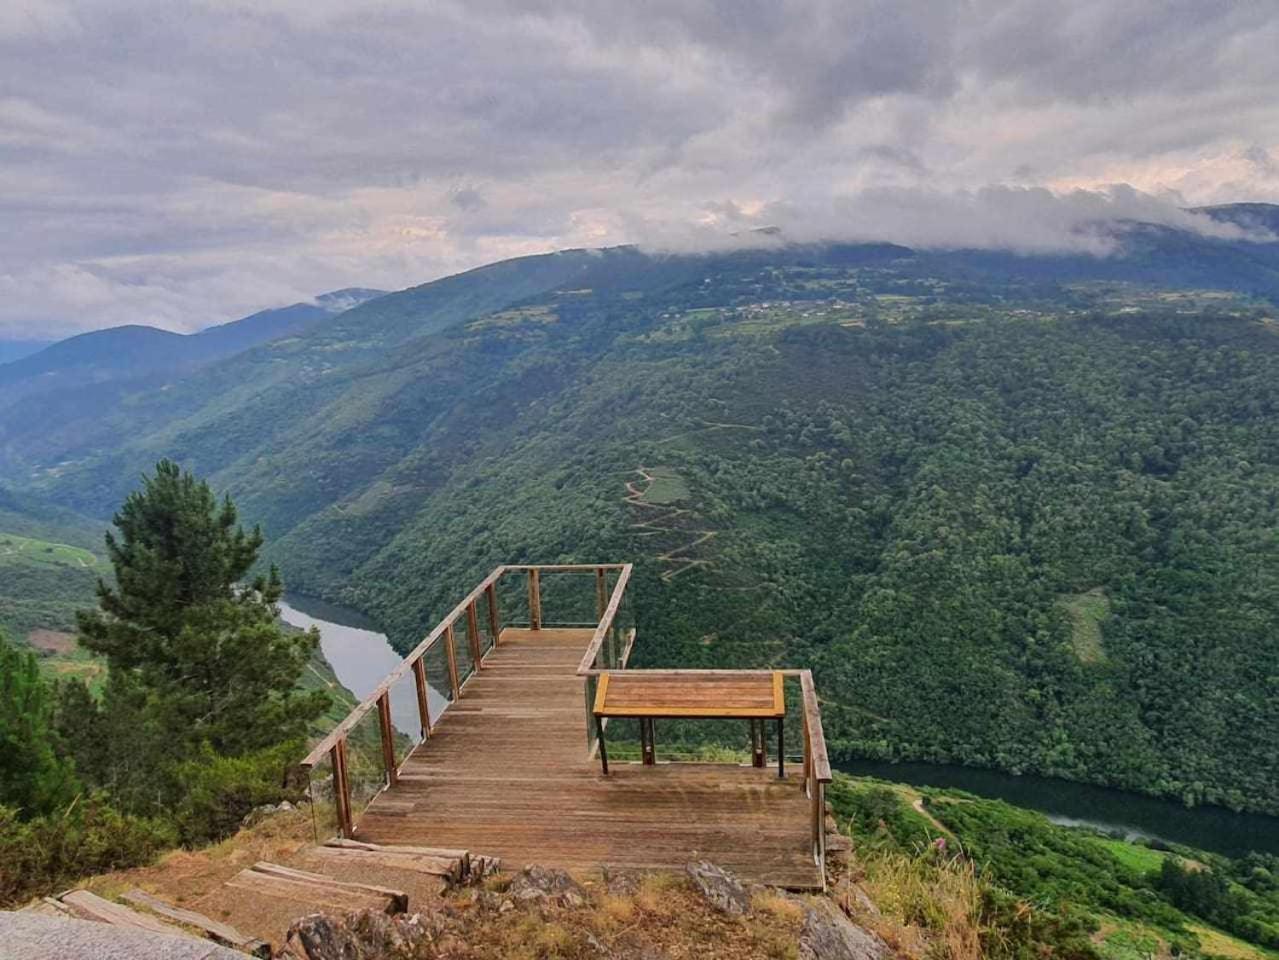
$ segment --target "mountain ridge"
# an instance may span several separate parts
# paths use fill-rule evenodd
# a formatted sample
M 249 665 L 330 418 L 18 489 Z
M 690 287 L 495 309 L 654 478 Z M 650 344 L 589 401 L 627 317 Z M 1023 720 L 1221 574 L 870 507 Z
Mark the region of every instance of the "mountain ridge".
M 1275 340 L 1278 246 L 1205 238 L 1159 229 L 1137 232 L 1128 257 L 1024 257 L 998 252 L 917 251 L 889 245 L 822 245 L 687 256 L 618 248 L 522 257 L 389 295 L 318 323 L 303 336 L 273 341 L 92 411 L 36 408 L 0 414 L 0 477 L 69 508 L 103 518 L 160 455 L 175 458 L 233 496 L 246 519 L 264 524 L 270 554 L 294 589 L 363 609 L 405 650 L 462 589 L 500 562 L 635 559 L 635 602 L 655 640 L 643 647 L 648 666 L 812 665 L 825 692 L 831 750 L 848 755 L 957 762 L 1053 775 L 1184 799 L 1279 812 L 1267 785 L 1279 776 L 1269 665 L 1279 662 L 1279 564 L 1260 532 L 1275 526 L 1279 340 Z M 1101 596 L 1095 634 L 1077 637 L 1075 612 Z

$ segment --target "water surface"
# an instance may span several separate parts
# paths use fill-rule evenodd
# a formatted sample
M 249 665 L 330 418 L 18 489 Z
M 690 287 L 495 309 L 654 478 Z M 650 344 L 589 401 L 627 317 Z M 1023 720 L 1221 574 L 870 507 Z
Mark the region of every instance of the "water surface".
M 1192 808 L 1173 802 L 1106 788 L 1055 779 L 1013 775 L 995 771 L 944 764 L 902 763 L 851 760 L 831 764 L 842 772 L 922 786 L 950 787 L 1042 812 L 1053 822 L 1069 826 L 1088 826 L 1124 834 L 1128 839 L 1148 838 L 1183 844 L 1237 858 L 1251 850 L 1279 854 L 1279 818 L 1255 814 L 1239 814 L 1220 807 L 1206 806 Z
M 305 629 L 315 627 L 319 629 L 321 650 L 340 682 L 360 700 L 364 700 L 403 659 L 390 645 L 386 636 L 366 617 L 354 610 L 313 598 L 290 594 L 279 604 L 281 618 L 287 623 Z M 390 701 L 393 726 L 417 739 L 420 727 L 414 686 L 411 679 L 403 679 L 392 687 Z M 433 724 L 448 705 L 447 697 L 432 686 L 428 685 L 429 710 Z

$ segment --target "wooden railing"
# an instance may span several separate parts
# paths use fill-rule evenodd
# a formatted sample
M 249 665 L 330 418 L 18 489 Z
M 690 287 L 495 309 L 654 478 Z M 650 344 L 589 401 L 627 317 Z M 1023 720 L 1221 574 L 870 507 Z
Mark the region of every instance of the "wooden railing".
M 825 875 L 825 785 L 831 782 L 832 777 L 821 718 L 820 709 L 811 672 L 807 669 L 796 671 L 785 671 L 789 675 L 798 674 L 801 686 L 804 748 L 803 783 L 811 805 L 810 819 L 811 841 L 814 859 Z
M 597 678 L 606 671 L 627 669 L 637 632 L 619 621 L 632 573 L 632 564 L 592 564 L 504 565 L 496 568 L 465 596 L 426 636 L 329 734 L 319 740 L 298 766 L 301 777 L 307 781 L 316 765 L 328 760 L 331 766 L 337 827 L 340 836 L 351 837 L 355 826 L 347 742 L 356 725 L 375 708 L 381 741 L 382 790 L 396 784 L 401 770 L 396 760 L 390 693 L 395 684 L 412 674 L 424 746 L 440 717 L 431 715 L 426 655 L 442 645 L 452 703 L 464 696 L 468 680 L 482 670 L 486 654 L 497 647 L 504 626 L 525 626 L 537 631 L 549 625 L 543 616 L 542 575 L 558 573 L 594 573 L 596 618 L 593 635 L 576 671 L 584 680 L 588 750 L 596 747 L 591 713 Z M 825 847 L 825 785 L 832 780 L 818 701 L 810 670 L 785 669 L 779 672 L 800 685 L 803 749 L 801 786 L 811 801 L 811 844 L 814 860 L 824 873 Z M 527 577 L 528 622 L 505 621 L 499 608 L 498 587 L 506 576 Z M 458 670 L 457 625 L 464 620 L 469 647 L 470 670 L 463 676 Z M 484 622 L 492 639 L 488 651 L 482 649 L 479 625 Z M 760 671 L 644 671 L 668 673 L 756 673 Z M 607 588 L 610 572 L 617 575 L 611 591 Z
M 543 565 L 505 565 L 497 567 L 461 600 L 427 635 L 336 727 L 318 742 L 289 775 L 309 782 L 311 771 L 327 758 L 331 765 L 337 829 L 341 836 L 351 837 L 356 821 L 352 803 L 348 741 L 357 724 L 376 708 L 381 741 L 382 789 L 395 785 L 400 773 L 395 751 L 395 729 L 392 722 L 390 695 L 395 684 L 412 673 L 423 743 L 430 738 L 437 717 L 431 717 L 426 655 L 442 645 L 452 703 L 463 697 L 467 681 L 483 668 L 484 657 L 498 644 L 504 623 L 498 602 L 497 587 L 505 576 L 523 574 L 527 577 L 529 628 L 537 630 L 543 627 L 541 574 L 546 573 L 595 573 L 598 623 L 592 644 L 598 649 L 597 641 L 613 629 L 624 589 L 632 570 L 631 564 L 551 564 Z M 464 676 L 458 673 L 457 624 L 464 619 L 469 648 L 470 668 Z M 479 607 L 482 599 L 490 640 L 489 652 L 481 648 Z M 618 571 L 618 581 L 610 599 L 606 601 L 608 572 Z

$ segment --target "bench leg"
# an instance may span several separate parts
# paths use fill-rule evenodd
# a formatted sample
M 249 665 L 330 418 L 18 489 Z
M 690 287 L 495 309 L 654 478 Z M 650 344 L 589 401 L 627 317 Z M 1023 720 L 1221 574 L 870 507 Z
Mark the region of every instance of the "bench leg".
M 778 747 L 778 773 L 779 779 L 784 778 L 785 774 L 784 767 L 784 718 L 779 717 L 777 721 Z
M 766 753 L 763 720 L 750 719 L 750 730 L 752 754 L 752 765 L 756 768 L 763 768 L 766 764 Z
M 608 774 L 608 762 L 605 739 L 603 718 L 596 716 L 595 719 L 599 752 L 602 765 L 602 772 L 606 777 Z
M 652 718 L 643 718 L 641 722 L 642 764 L 650 766 L 655 765 L 654 727 Z

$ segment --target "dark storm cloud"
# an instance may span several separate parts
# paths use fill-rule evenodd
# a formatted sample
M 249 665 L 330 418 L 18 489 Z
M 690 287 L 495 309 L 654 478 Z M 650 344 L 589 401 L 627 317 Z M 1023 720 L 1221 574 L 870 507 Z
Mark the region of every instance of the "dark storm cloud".
M 757 226 L 778 225 L 793 238 L 887 238 L 909 243 L 1107 251 L 1089 226 L 1099 216 L 1138 216 L 1202 228 L 1178 206 L 1229 199 L 1279 199 L 1279 122 L 1269 104 L 1279 79 L 1279 17 L 1269 4 L 1090 0 L 1077 3 L 904 0 L 731 0 L 593 0 L 400 3 L 365 0 L 9 0 L 0 6 L 0 328 L 0 335 L 43 336 L 112 323 L 149 321 L 182 330 L 352 283 L 395 288 L 492 259 L 562 246 L 638 241 L 675 248 L 731 243 Z

